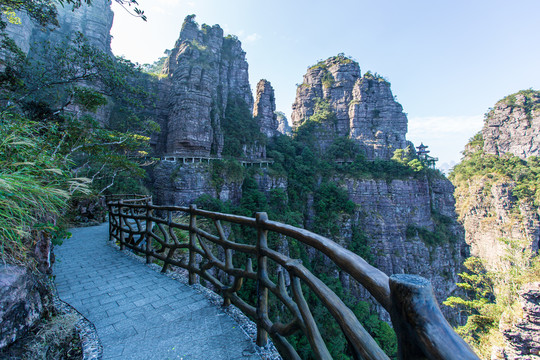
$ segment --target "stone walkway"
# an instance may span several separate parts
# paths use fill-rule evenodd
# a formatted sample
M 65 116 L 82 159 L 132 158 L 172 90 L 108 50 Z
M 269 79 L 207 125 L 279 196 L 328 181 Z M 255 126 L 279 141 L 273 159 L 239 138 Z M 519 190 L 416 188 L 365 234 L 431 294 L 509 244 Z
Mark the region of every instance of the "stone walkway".
M 104 224 L 100 226 L 72 229 L 73 237 L 64 241 L 63 245 L 55 248 L 56 262 L 54 271 L 59 297 L 74 307 L 95 325 L 103 346 L 103 359 L 161 359 L 254 359 L 259 359 L 252 342 L 235 321 L 218 308 L 210 304 L 203 295 L 190 287 L 161 274 L 107 245 L 108 225 Z

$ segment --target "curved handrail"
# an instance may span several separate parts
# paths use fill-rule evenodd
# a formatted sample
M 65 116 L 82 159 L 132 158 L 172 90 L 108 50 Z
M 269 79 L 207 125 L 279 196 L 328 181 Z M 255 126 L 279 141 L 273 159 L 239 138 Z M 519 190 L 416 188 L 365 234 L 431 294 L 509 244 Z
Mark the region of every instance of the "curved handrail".
M 268 334 L 280 352 L 286 359 L 299 359 L 298 354 L 285 338 L 300 329 L 305 334 L 316 357 L 320 359 L 329 359 L 330 355 L 315 323 L 308 305 L 304 299 L 301 283 L 308 287 L 319 299 L 338 323 L 349 343 L 354 359 L 384 359 L 388 358 L 358 321 L 352 312 L 330 288 L 314 275 L 297 260 L 268 247 L 267 234 L 271 232 L 295 239 L 325 255 L 343 271 L 349 274 L 364 287 L 390 314 L 398 339 L 400 359 L 479 359 L 472 350 L 452 329 L 440 311 L 430 283 L 426 279 L 412 275 L 394 275 L 389 278 L 386 274 L 367 263 L 364 259 L 327 238 L 304 229 L 269 220 L 266 213 L 257 213 L 256 218 L 202 210 L 193 205 L 189 207 L 153 205 L 150 197 L 142 196 L 137 198 L 112 200 L 108 201 L 110 238 L 119 242 L 121 249 L 125 247 L 145 254 L 148 263 L 155 259 L 163 262 L 163 272 L 170 266 L 177 266 L 188 270 L 190 283 L 196 283 L 199 276 L 214 285 L 224 297 L 224 305 L 233 304 L 257 322 L 257 345 L 265 346 Z M 257 240 L 251 244 L 238 243 L 229 239 L 221 222 L 249 227 L 257 230 Z M 293 318 L 287 323 L 273 322 L 268 315 L 268 292 L 272 293 L 289 311 Z M 246 278 L 257 282 L 257 304 L 250 304 L 237 294 Z M 279 270 L 276 284 L 269 277 L 268 261 L 272 261 Z M 247 258 L 244 268 L 235 267 L 233 259 L 238 259 L 238 253 Z M 183 257 L 176 254 L 184 249 L 189 253 Z M 284 272 L 289 276 L 290 284 L 286 286 Z M 252 270 L 254 261 L 257 265 L 257 271 Z M 216 253 L 216 247 L 222 250 Z M 220 272 L 227 275 L 220 277 Z

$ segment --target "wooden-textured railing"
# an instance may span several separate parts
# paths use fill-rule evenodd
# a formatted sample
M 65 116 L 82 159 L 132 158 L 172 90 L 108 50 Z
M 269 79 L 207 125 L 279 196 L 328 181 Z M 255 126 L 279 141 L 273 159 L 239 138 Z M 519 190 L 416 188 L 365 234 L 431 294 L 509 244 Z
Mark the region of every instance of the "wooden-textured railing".
M 265 346 L 269 336 L 284 359 L 301 359 L 286 337 L 302 330 L 307 338 L 315 357 L 319 359 L 332 359 L 305 298 L 302 284 L 313 292 L 334 318 L 347 340 L 354 359 L 389 359 L 360 323 L 353 313 L 331 289 L 298 261 L 268 246 L 268 232 L 273 232 L 296 240 L 315 249 L 326 256 L 368 290 L 380 305 L 389 312 L 398 338 L 399 359 L 479 359 L 466 343 L 452 330 L 439 309 L 430 282 L 421 277 L 412 275 L 394 275 L 390 277 L 367 263 L 364 259 L 327 238 L 297 227 L 269 220 L 266 213 L 257 213 L 254 218 L 201 210 L 194 205 L 188 207 L 152 205 L 151 197 L 123 198 L 108 198 L 110 239 L 117 241 L 122 249 L 126 247 L 145 255 L 148 264 L 155 260 L 162 263 L 164 273 L 171 265 L 189 270 L 189 284 L 196 284 L 200 277 L 212 284 L 224 297 L 224 307 L 233 304 L 257 323 L 257 345 Z M 256 238 L 245 243 L 233 242 L 227 234 L 231 227 L 224 227 L 222 222 L 256 229 Z M 269 291 L 292 313 L 291 320 L 283 323 L 278 320 L 272 321 L 268 301 Z M 255 280 L 257 294 L 253 304 L 239 296 L 239 292 L 247 279 Z M 277 270 L 277 282 L 271 281 L 268 261 L 273 262 L 272 269 Z M 241 255 L 245 261 L 242 268 L 238 263 Z

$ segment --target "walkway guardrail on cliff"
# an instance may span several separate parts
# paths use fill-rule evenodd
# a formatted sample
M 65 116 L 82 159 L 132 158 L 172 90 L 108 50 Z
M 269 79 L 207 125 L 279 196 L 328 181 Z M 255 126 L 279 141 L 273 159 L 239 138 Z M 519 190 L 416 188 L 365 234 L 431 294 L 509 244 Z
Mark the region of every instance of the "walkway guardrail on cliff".
M 257 323 L 257 345 L 266 346 L 269 335 L 278 350 L 285 359 L 301 359 L 286 337 L 300 331 L 304 333 L 317 359 L 332 359 L 304 296 L 306 287 L 316 296 L 334 318 L 346 338 L 355 359 L 389 359 L 360 323 L 353 313 L 331 289 L 297 260 L 268 246 L 268 233 L 273 232 L 296 240 L 325 255 L 341 269 L 361 284 L 390 315 L 397 335 L 400 359 L 479 359 L 472 350 L 453 330 L 440 311 L 429 281 L 419 276 L 401 274 L 389 276 L 367 263 L 364 259 L 327 238 L 303 229 L 271 220 L 262 211 L 253 218 L 202 210 L 193 205 L 188 207 L 152 205 L 151 197 L 112 198 L 108 201 L 110 239 L 116 240 L 122 249 L 129 248 L 145 255 L 147 264 L 158 259 L 164 273 L 172 265 L 189 271 L 189 284 L 196 284 L 200 277 L 213 285 L 224 298 L 224 307 L 233 304 Z M 253 229 L 255 239 L 242 243 L 231 241 L 227 235 L 230 228 L 223 226 L 223 222 Z M 269 292 L 288 310 L 292 316 L 284 323 L 269 313 Z M 256 297 L 252 302 L 240 296 L 239 292 L 247 280 L 256 282 Z M 269 266 L 278 273 L 276 283 L 270 279 Z

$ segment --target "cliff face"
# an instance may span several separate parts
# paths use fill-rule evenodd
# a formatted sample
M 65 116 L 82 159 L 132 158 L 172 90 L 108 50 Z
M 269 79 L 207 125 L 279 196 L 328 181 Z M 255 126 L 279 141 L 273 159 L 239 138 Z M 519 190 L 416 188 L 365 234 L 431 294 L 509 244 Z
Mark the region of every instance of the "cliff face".
M 207 195 L 224 202 L 229 201 L 237 206 L 242 197 L 243 170 L 237 168 L 235 171 L 231 171 L 226 164 L 219 162 L 180 164 L 163 161 L 157 165 L 153 171 L 154 184 L 153 199 L 156 204 L 179 205 L 188 205 L 196 202 L 199 197 Z M 287 189 L 287 178 L 271 176 L 267 169 L 261 169 L 254 177 L 261 192 L 267 193 L 273 189 Z
M 540 355 L 540 282 L 528 284 L 519 292 L 519 302 L 522 316 L 512 326 L 501 329 L 504 337 L 504 343 L 505 347 L 494 352 L 498 356 L 494 358 L 513 359 L 537 359 Z
M 466 147 L 464 160 L 452 171 L 451 178 L 456 187 L 455 195 L 457 211 L 465 230 L 465 240 L 471 247 L 471 254 L 484 260 L 488 269 L 493 272 L 496 303 L 506 304 L 504 311 L 499 320 L 500 340 L 487 342 L 485 348 L 492 348 L 492 359 L 535 359 L 540 345 L 538 335 L 539 295 L 537 274 L 529 277 L 533 270 L 529 256 L 537 256 L 540 242 L 540 209 L 537 204 L 537 189 L 538 170 L 536 158 L 540 144 L 538 138 L 540 127 L 540 93 L 532 90 L 525 90 L 509 96 L 498 102 L 487 114 L 481 134 L 476 135 Z M 520 292 L 508 286 L 509 282 L 523 286 Z M 507 306 L 504 299 L 511 299 L 514 303 Z M 514 274 L 507 269 L 518 268 Z M 518 255 L 522 257 L 528 261 L 519 260 Z M 496 334 L 492 329 L 490 334 Z
M 483 177 L 476 177 L 469 180 L 466 185 L 457 185 L 455 193 L 459 215 L 466 232 L 466 242 L 471 246 L 471 254 L 486 260 L 489 266 L 497 267 L 505 256 L 506 246 L 500 239 L 513 239 L 519 242 L 529 243 L 533 251 L 538 251 L 538 246 L 540 239 L 540 218 L 537 208 L 526 202 L 520 202 L 512 193 L 516 186 L 514 181 L 500 180 L 493 183 L 491 179 Z
M 453 175 L 453 180 L 456 186 L 456 195 L 458 213 L 466 231 L 466 242 L 471 245 L 471 253 L 487 261 L 488 265 L 492 267 L 499 265 L 505 255 L 506 245 L 500 239 L 512 239 L 528 246 L 534 251 L 538 251 L 540 239 L 540 210 L 531 197 L 525 196 L 520 199 L 514 194 L 518 187 L 522 187 L 528 176 L 527 172 L 534 171 L 535 165 L 523 162 L 521 170 L 513 170 L 514 160 L 507 160 L 513 155 L 525 160 L 532 156 L 538 156 L 540 145 L 540 95 L 537 91 L 525 90 L 509 96 L 496 103 L 495 107 L 487 114 L 481 137 L 471 142 L 466 148 L 464 161 Z M 484 171 L 461 176 L 461 167 L 474 162 L 485 162 Z M 486 160 L 491 155 L 496 155 L 498 160 Z M 523 174 L 512 173 L 518 171 Z
M 455 291 L 462 262 L 468 254 L 468 247 L 465 243 L 463 229 L 457 222 L 452 185 L 447 179 L 427 173 L 422 177 L 417 176 L 382 179 L 368 176 L 334 175 L 331 181 L 347 191 L 348 197 L 355 205 L 354 215 L 340 219 L 340 234 L 334 240 L 349 248 L 354 242 L 354 233 L 361 231 L 365 236 L 369 254 L 375 266 L 389 275 L 403 273 L 418 274 L 431 280 L 437 297 L 441 302 Z M 406 139 L 407 119 L 400 104 L 396 102 L 390 88 L 390 84 L 381 77 L 368 72 L 361 77 L 359 65 L 351 59 L 339 55 L 320 62 L 309 68 L 302 84 L 298 87 L 292 115 L 293 128 L 300 132 L 304 126 L 312 126 L 319 156 L 340 137 L 352 139 L 365 154 L 368 160 L 390 160 L 396 149 L 406 148 L 409 144 Z M 341 276 L 342 283 L 357 296 L 365 298 L 367 294 L 345 276 Z M 313 224 L 314 204 L 308 204 L 305 215 L 305 224 L 308 228 Z M 445 313 L 457 321 L 456 315 L 444 308 Z
M 224 179 L 224 183 L 219 187 L 212 183 L 212 170 L 211 165 L 202 163 L 196 164 L 179 165 L 171 162 L 160 162 L 155 169 L 154 184 L 153 201 L 158 204 L 177 205 L 185 205 L 193 203 L 198 198 L 203 195 L 209 195 L 215 198 L 225 201 L 229 200 L 237 203 L 241 197 L 241 188 L 242 184 L 241 180 Z
M 358 63 L 341 55 L 339 55 L 321 62 L 309 68 L 304 77 L 303 83 L 297 88 L 297 94 L 293 109 L 292 118 L 293 128 L 297 129 L 311 116 L 316 112 L 318 102 L 326 101 L 336 116 L 336 121 L 331 124 L 326 124 L 326 131 L 328 139 L 336 136 L 348 136 L 359 144 L 368 159 L 390 159 L 395 149 L 406 148 L 407 144 L 405 137 L 407 130 L 407 119 L 400 104 L 395 101 L 390 88 L 390 84 L 381 77 L 367 72 L 362 78 Z M 323 143 L 322 149 L 327 148 Z
M 71 5 L 61 6 L 57 6 L 58 14 L 57 18 L 59 24 L 58 28 L 45 29 L 33 23 L 29 17 L 24 13 L 20 14 L 21 24 L 17 25 L 13 24 L 8 24 L 7 33 L 26 54 L 30 53 L 36 44 L 47 41 L 56 44 L 80 32 L 87 38 L 90 44 L 105 52 L 110 53 L 110 44 L 111 40 L 110 31 L 112 24 L 114 15 L 110 7 L 110 1 L 106 0 L 94 0 L 91 6 L 85 4 L 75 11 L 72 11 Z
M 18 14 L 21 21 L 21 24 L 14 24 L 8 23 L 6 29 L 6 33 L 10 38 L 14 40 L 16 44 L 23 52 L 23 53 L 28 54 L 30 47 L 32 43 L 32 37 L 34 30 L 36 26 L 30 18 L 29 16 L 24 13 Z
M 289 137 L 292 133 L 292 129 L 288 122 L 288 121 L 285 115 L 281 112 L 277 112 L 276 115 L 278 126 L 277 131 L 283 135 L 288 135 Z
M 390 275 L 405 273 L 424 276 L 431 281 L 437 298 L 441 302 L 455 291 L 461 264 L 468 255 L 468 248 L 463 239 L 463 230 L 456 220 L 453 194 L 453 187 L 447 179 L 408 179 L 387 181 L 383 180 L 366 180 L 350 178 L 337 179 L 347 191 L 350 199 L 357 205 L 351 223 L 365 233 L 375 267 Z M 441 226 L 441 217 L 446 224 L 443 230 L 449 235 L 446 241 L 430 243 L 420 237 L 418 229 L 424 229 L 435 233 Z M 352 231 L 350 224 L 346 222 L 343 226 L 342 236 L 350 239 Z M 350 288 L 353 292 L 361 296 L 365 296 L 364 292 L 351 283 Z M 455 321 L 460 321 L 445 307 L 442 311 Z
M 164 73 L 167 77 L 166 81 L 170 83 L 170 92 L 168 96 L 168 108 L 166 141 L 165 153 L 170 155 L 174 154 L 208 156 L 212 153 L 218 156 L 222 153 L 224 143 L 222 126 L 228 102 L 232 99 L 239 101 L 251 112 L 253 100 L 248 79 L 248 65 L 240 42 L 234 37 L 223 37 L 223 31 L 218 25 L 210 26 L 204 25 L 200 28 L 191 16 L 187 16 L 178 39 L 166 63 Z
M 523 159 L 540 154 L 540 142 L 537 140 L 540 135 L 540 94 L 531 90 L 526 90 L 510 96 L 498 102 L 488 116 L 484 127 L 482 133 L 484 140 L 484 153 L 501 156 L 507 153 L 510 153 Z
M 279 125 L 277 116 L 275 112 L 275 99 L 274 90 L 269 82 L 263 79 L 257 84 L 256 97 L 253 113 L 254 118 L 257 119 L 261 132 L 269 138 L 279 135 L 278 129 Z

